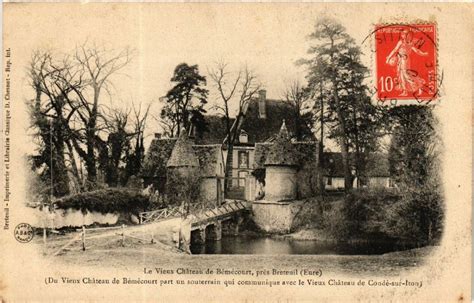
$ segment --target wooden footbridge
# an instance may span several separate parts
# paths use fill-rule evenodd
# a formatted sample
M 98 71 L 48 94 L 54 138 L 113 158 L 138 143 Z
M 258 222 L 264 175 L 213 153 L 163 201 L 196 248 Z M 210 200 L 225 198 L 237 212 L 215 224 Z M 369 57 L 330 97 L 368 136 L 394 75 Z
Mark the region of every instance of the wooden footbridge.
M 183 206 L 177 206 L 165 208 L 147 212 L 143 212 L 139 214 L 140 224 L 143 224 L 162 221 L 168 219 L 181 217 L 185 217 L 189 218 L 190 224 L 190 238 L 191 242 L 203 242 L 207 240 L 221 240 L 223 226 L 229 232 L 233 234 L 237 234 L 239 230 L 239 226 L 243 222 L 244 214 L 251 209 L 251 205 L 247 201 L 239 200 L 225 200 L 222 205 L 212 207 L 200 205 L 196 205 L 190 206 L 187 212 Z

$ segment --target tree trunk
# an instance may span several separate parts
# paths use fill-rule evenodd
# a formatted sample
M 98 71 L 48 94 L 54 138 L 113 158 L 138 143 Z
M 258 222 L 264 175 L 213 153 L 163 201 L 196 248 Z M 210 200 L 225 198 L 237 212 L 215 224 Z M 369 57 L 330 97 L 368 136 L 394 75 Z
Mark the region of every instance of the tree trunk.
M 341 140 L 340 138 L 342 161 L 343 159 L 343 165 L 345 189 L 347 191 L 352 188 L 352 175 L 350 167 L 349 156 L 349 150 L 347 138 L 347 131 L 343 114 L 342 114 L 340 102 L 338 94 L 338 84 L 335 73 L 333 70 L 331 77 L 331 81 L 333 85 L 333 93 L 334 101 L 336 104 L 336 109 L 337 117 L 339 121 L 339 125 L 341 133 Z M 334 61 L 334 55 L 332 52 L 330 56 L 331 60 L 331 64 L 334 69 L 336 65 Z M 335 39 L 331 38 L 331 49 L 335 48 L 334 47 L 334 40 Z
M 353 112 L 353 117 L 355 128 L 354 127 L 355 133 L 355 177 L 357 181 L 356 184 L 356 188 L 360 188 L 360 173 L 361 169 L 360 148 L 359 139 L 357 121 L 356 109 L 354 107 Z
M 94 150 L 95 132 L 95 123 L 93 119 L 91 119 L 88 124 L 87 128 L 86 137 L 87 142 L 86 143 L 87 147 L 85 163 L 87 174 L 87 189 L 90 190 L 94 189 L 97 182 L 97 172 L 95 154 Z
M 224 183 L 225 193 L 229 192 L 228 191 L 232 186 L 232 180 L 233 158 L 233 144 L 228 143 L 227 146 L 227 152 L 225 168 L 225 178 Z
M 341 154 L 343 162 L 344 179 L 345 187 L 344 185 L 346 191 L 352 189 L 352 184 L 353 178 L 350 166 L 349 151 L 349 145 L 347 139 L 347 131 L 345 123 L 344 117 L 340 108 L 339 97 L 337 91 L 337 83 L 334 78 L 333 82 L 334 84 L 333 93 L 337 110 L 336 109 L 337 115 L 340 125 L 339 124 L 341 135 L 340 141 L 341 149 Z
M 325 169 L 323 167 L 324 149 L 324 103 L 322 85 L 322 81 L 320 81 L 320 100 L 321 106 L 320 127 L 320 138 L 319 147 L 318 162 L 319 174 L 318 179 L 319 177 L 319 183 L 320 191 L 321 195 L 324 195 L 325 191 L 325 186 L 323 170 Z
M 67 173 L 67 169 L 65 164 L 64 149 L 65 145 L 64 140 L 64 133 L 63 135 L 60 119 L 62 118 L 55 118 L 58 119 L 54 122 L 59 122 L 51 126 L 50 140 L 51 146 L 50 145 L 51 151 L 50 155 L 51 157 L 50 161 L 51 177 L 51 181 L 53 189 L 53 195 L 57 197 L 68 195 L 70 193 L 69 186 L 69 178 Z M 61 112 L 57 113 L 61 115 Z
M 98 111 L 98 101 L 100 90 L 95 84 L 94 87 L 94 101 L 93 106 L 89 120 L 86 127 L 86 139 L 87 153 L 85 161 L 86 162 L 87 178 L 87 187 L 89 191 L 95 189 L 97 182 L 97 171 L 95 153 L 95 144 L 96 126 Z
M 344 136 L 341 140 L 341 154 L 343 162 L 344 170 L 345 191 L 352 189 L 352 184 L 353 178 L 350 166 L 349 152 L 348 147 L 347 140 Z
M 75 181 L 75 185 L 78 190 L 81 190 L 81 185 L 83 180 L 81 178 L 75 157 L 74 156 L 74 149 L 70 141 L 68 140 L 67 139 L 66 144 L 68 150 L 69 160 L 71 164 L 71 169 L 73 177 L 74 175 Z

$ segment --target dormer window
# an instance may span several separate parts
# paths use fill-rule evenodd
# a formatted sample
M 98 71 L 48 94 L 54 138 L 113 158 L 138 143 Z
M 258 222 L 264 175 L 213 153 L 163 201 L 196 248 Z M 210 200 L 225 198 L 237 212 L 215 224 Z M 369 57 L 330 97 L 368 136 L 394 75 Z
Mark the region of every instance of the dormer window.
M 248 136 L 247 132 L 246 132 L 243 130 L 241 130 L 239 137 L 239 142 L 242 143 L 248 143 Z

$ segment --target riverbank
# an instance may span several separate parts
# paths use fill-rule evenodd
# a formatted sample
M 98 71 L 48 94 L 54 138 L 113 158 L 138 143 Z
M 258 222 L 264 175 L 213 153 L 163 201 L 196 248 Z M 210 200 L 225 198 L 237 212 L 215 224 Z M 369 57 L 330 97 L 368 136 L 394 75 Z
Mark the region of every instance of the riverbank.
M 329 236 L 327 234 L 324 230 L 313 228 L 309 228 L 307 229 L 302 229 L 295 232 L 289 234 L 279 235 L 274 235 L 275 238 L 280 239 L 302 240 L 315 241 L 320 241 L 331 242 L 335 241 Z
M 51 256 L 55 251 L 70 239 L 72 235 L 49 239 L 47 248 L 43 249 L 40 239 L 36 238 L 38 249 L 47 253 L 45 260 L 57 266 L 84 268 L 96 268 L 132 271 L 141 271 L 145 267 L 179 268 L 180 267 L 198 269 L 216 268 L 233 269 L 261 269 L 276 268 L 283 269 L 306 268 L 320 268 L 327 274 L 333 273 L 337 274 L 383 276 L 400 274 L 400 272 L 411 269 L 423 264 L 431 258 L 431 253 L 436 247 L 426 247 L 417 249 L 387 253 L 379 255 L 351 255 L 323 254 L 319 255 L 309 254 L 303 255 L 270 253 L 262 255 L 244 253 L 242 254 L 210 254 L 190 255 L 178 250 L 169 235 L 170 230 L 174 229 L 177 222 L 170 221 L 144 227 L 129 227 L 126 232 L 130 235 L 138 236 L 153 231 L 155 235 L 153 243 L 132 238 L 126 238 L 123 245 L 119 236 L 115 234 L 111 236 L 104 235 L 90 239 L 86 243 L 87 247 L 84 252 L 78 242 L 56 256 Z M 302 231 L 296 234 L 306 239 L 313 238 L 309 231 Z
M 57 266 L 63 266 L 68 269 L 72 263 L 75 267 L 123 270 L 135 272 L 141 272 L 144 267 L 160 267 L 170 269 L 181 268 L 204 269 L 211 268 L 234 269 L 269 269 L 274 268 L 283 269 L 305 268 L 322 269 L 325 275 L 340 274 L 358 276 L 384 276 L 399 275 L 401 272 L 416 268 L 429 260 L 434 247 L 425 247 L 420 249 L 376 255 L 246 255 L 188 255 L 173 249 L 154 244 L 142 244 L 138 246 L 128 243 L 124 247 L 116 246 L 106 249 L 91 249 L 84 252 L 79 250 L 72 251 L 50 259 Z

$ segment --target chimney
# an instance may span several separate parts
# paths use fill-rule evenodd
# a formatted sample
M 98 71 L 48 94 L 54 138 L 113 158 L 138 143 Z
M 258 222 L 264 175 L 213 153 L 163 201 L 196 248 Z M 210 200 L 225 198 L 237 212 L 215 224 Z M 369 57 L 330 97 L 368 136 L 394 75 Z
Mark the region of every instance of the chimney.
M 258 91 L 259 95 L 258 106 L 259 114 L 259 118 L 265 119 L 266 117 L 266 90 L 262 89 Z
M 161 139 L 162 134 L 160 133 L 155 133 L 154 135 L 155 139 Z

